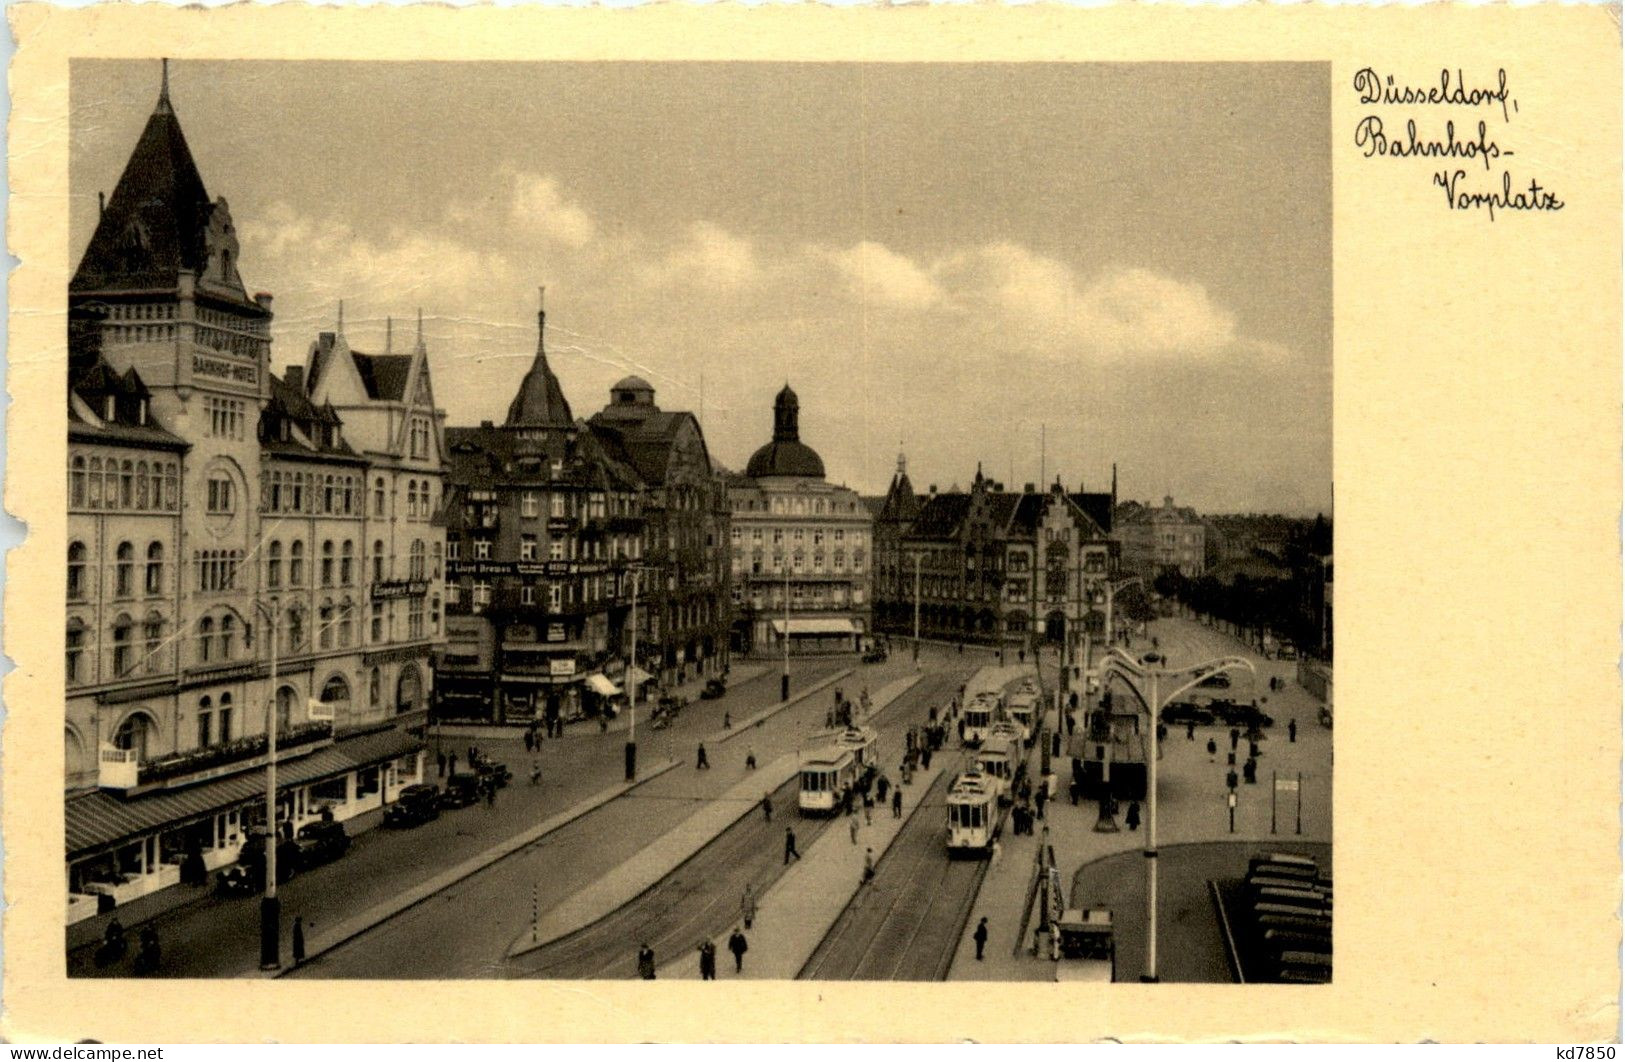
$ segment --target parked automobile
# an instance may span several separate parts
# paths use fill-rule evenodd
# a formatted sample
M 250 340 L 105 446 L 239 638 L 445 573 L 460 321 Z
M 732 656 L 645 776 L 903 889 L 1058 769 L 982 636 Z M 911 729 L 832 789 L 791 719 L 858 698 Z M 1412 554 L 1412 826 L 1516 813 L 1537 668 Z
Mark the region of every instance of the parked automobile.
M 1218 721 L 1224 725 L 1246 730 L 1254 726 L 1265 728 L 1273 725 L 1274 719 L 1262 711 L 1253 703 L 1240 703 L 1232 700 L 1215 698 L 1209 703 L 1209 707 Z
M 1228 689 L 1231 685 L 1231 681 L 1229 676 L 1221 672 L 1210 676 L 1200 683 L 1200 688 L 1207 688 Z
M 498 788 L 503 788 L 511 781 L 513 776 L 511 771 L 506 764 L 482 756 L 475 766 L 478 778 L 494 785 Z
M 885 662 L 888 658 L 888 654 L 885 648 L 877 646 L 864 653 L 861 659 L 864 664 L 875 664 Z
M 1164 724 L 1172 727 L 1191 724 L 1200 725 L 1211 725 L 1215 720 L 1215 714 L 1209 707 L 1190 702 L 1173 702 L 1164 707 L 1161 713 L 1161 719 Z
M 722 679 L 713 677 L 706 682 L 700 694 L 701 698 L 706 700 L 719 699 L 726 693 L 726 684 Z
M 477 803 L 479 799 L 479 780 L 477 775 L 458 773 L 448 777 L 445 790 L 440 796 L 440 807 L 445 808 L 462 808 Z
M 254 832 L 247 837 L 239 852 L 238 863 L 253 879 L 255 892 L 263 887 L 265 878 L 266 846 L 266 835 L 262 832 Z M 284 883 L 293 877 L 300 868 L 300 850 L 296 841 L 284 839 L 277 843 L 277 883 Z
M 300 828 L 295 840 L 300 855 L 299 860 L 301 869 L 307 868 L 336 859 L 347 851 L 350 845 L 350 839 L 341 823 L 328 821 L 310 823 Z
M 438 818 L 440 806 L 440 791 L 435 784 L 414 784 L 403 789 L 395 802 L 386 809 L 383 820 L 385 827 L 409 827 L 418 825 Z

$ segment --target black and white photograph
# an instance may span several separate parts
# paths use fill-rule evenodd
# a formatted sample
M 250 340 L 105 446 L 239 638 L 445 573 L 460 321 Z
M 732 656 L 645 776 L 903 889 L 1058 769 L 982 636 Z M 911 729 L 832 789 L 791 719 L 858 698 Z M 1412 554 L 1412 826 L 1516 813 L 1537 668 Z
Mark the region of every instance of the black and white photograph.
M 1329 63 L 931 63 L 174 61 L 158 56 L 71 63 L 67 320 L 64 955 L 69 978 L 1324 983 L 1333 981 L 1332 73 Z

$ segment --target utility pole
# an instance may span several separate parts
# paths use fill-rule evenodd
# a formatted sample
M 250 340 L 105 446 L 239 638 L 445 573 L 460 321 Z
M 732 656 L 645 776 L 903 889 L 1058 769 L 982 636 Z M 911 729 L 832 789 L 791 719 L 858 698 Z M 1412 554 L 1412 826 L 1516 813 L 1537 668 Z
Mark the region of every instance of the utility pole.
M 790 693 L 790 658 L 791 612 L 790 602 L 791 594 L 791 568 L 790 563 L 791 555 L 787 549 L 784 555 L 785 571 L 784 599 L 783 670 L 781 677 L 781 701 L 788 701 Z
M 266 825 L 265 854 L 266 877 L 260 912 L 260 965 L 262 970 L 274 970 L 280 968 L 280 902 L 277 896 L 277 853 L 279 838 L 276 827 L 278 708 L 278 640 L 277 621 L 278 603 L 274 598 L 268 606 L 262 602 L 259 607 L 268 617 L 270 645 L 269 680 L 269 697 L 267 711 Z
M 920 624 L 921 608 L 920 604 L 921 586 L 921 554 L 916 552 L 914 556 L 914 660 L 917 666 L 919 661 L 921 631 Z
M 631 634 L 630 651 L 626 673 L 629 701 L 629 722 L 628 739 L 625 746 L 625 779 L 629 782 L 635 780 L 637 769 L 636 734 L 636 707 L 638 682 L 636 676 L 637 633 L 637 595 L 641 572 L 640 568 L 632 568 L 631 612 L 630 617 Z

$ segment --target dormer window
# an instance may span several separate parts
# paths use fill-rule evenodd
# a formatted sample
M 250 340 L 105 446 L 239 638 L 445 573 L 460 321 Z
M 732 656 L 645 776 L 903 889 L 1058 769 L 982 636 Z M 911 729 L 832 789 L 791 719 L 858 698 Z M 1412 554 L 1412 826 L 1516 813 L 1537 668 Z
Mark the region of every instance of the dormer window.
M 108 421 L 116 421 L 116 400 L 114 396 L 108 394 L 103 401 L 103 418 Z
M 149 402 L 145 399 L 141 399 L 138 404 L 138 411 L 137 415 L 139 424 L 145 426 L 148 422 L 148 410 Z

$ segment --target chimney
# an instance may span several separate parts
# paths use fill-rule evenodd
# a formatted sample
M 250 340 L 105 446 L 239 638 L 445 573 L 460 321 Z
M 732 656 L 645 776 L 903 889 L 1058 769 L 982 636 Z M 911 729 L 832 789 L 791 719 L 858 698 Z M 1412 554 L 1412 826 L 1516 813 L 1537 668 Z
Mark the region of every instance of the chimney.
M 254 295 L 254 301 L 260 308 L 267 311 L 271 310 L 273 297 L 270 293 L 260 292 Z
M 105 214 L 105 208 L 106 204 L 104 191 L 98 191 L 99 218 Z
M 303 393 L 305 389 L 304 366 L 293 365 L 286 368 L 284 375 L 284 381 L 293 390 Z
M 1031 482 L 1026 482 L 1023 486 L 1023 493 L 1030 494 L 1035 493 L 1035 484 Z
M 937 492 L 937 485 L 933 483 L 929 485 L 928 492 L 931 495 L 935 495 Z
M 494 423 L 490 420 L 482 420 L 480 423 L 480 427 L 484 429 L 490 429 L 494 428 Z

